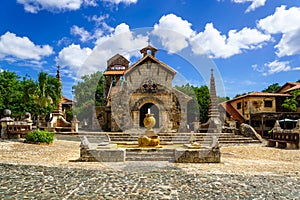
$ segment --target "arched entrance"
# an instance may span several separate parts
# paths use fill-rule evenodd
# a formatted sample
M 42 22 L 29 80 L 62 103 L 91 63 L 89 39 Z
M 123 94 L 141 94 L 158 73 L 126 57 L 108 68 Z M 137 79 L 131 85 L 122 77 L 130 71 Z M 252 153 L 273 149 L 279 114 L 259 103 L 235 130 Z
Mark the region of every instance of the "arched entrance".
M 144 127 L 143 121 L 145 117 L 145 116 L 148 112 L 148 109 L 150 109 L 150 112 L 152 115 L 153 113 L 156 120 L 156 126 L 155 124 L 154 128 L 158 128 L 159 126 L 159 110 L 157 106 L 155 104 L 151 103 L 147 103 L 143 105 L 140 109 L 140 127 Z

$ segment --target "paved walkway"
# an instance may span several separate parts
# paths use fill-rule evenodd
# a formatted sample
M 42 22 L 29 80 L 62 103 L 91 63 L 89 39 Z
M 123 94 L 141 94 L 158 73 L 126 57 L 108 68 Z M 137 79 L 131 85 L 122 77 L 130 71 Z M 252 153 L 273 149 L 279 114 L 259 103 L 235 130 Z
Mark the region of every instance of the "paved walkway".
M 134 164 L 129 164 L 121 169 L 114 168 L 105 170 L 94 170 L 70 168 L 62 168 L 35 166 L 0 164 L 0 199 L 300 199 L 300 181 L 299 176 L 285 175 L 260 175 L 214 174 L 202 172 L 190 174 L 181 169 L 171 166 L 154 167 L 150 165 L 138 166 Z

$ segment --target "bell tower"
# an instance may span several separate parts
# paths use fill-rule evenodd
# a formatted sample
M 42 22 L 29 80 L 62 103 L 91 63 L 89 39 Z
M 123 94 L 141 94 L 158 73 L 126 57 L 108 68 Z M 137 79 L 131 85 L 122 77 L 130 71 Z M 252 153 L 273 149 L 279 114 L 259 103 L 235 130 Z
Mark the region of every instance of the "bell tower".
M 159 49 L 157 49 L 149 44 L 147 44 L 149 45 L 140 50 L 140 53 L 143 54 L 143 58 L 144 57 L 148 54 L 153 55 L 151 56 L 155 57 L 155 55 L 158 50 Z
M 105 78 L 104 89 L 104 99 L 107 100 L 110 96 L 111 91 L 114 86 L 118 83 L 123 76 L 125 71 L 127 70 L 129 66 L 129 62 L 126 58 L 119 54 L 117 54 L 111 58 L 107 61 L 107 68 L 105 72 L 103 74 Z

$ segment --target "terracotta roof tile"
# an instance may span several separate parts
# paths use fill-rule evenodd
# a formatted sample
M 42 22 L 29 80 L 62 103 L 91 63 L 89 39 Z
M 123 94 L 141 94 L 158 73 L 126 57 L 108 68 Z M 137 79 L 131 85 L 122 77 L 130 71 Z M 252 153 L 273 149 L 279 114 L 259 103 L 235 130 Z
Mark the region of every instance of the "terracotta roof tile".
M 297 89 L 300 89 L 300 84 L 298 85 L 296 85 L 285 91 L 285 92 L 289 92 Z
M 274 93 L 258 92 L 251 92 L 253 93 L 246 94 L 232 99 L 227 102 L 229 102 L 239 99 L 241 99 L 247 97 L 281 97 L 279 96 L 284 97 L 288 97 L 292 96 L 290 94 L 280 93 Z
M 280 89 L 275 92 L 278 93 L 286 93 L 287 91 L 291 91 L 291 87 L 292 88 L 295 86 L 300 85 L 300 83 L 298 82 L 288 82 L 284 84 Z M 287 90 L 286 87 L 289 86 L 289 87 Z
M 158 59 L 153 56 L 149 54 L 147 54 L 147 55 L 143 57 L 135 63 L 129 68 L 128 67 L 128 71 L 127 69 L 125 73 L 126 74 L 130 73 L 133 69 L 141 63 L 148 58 L 149 58 L 161 65 L 166 69 L 172 73 L 174 77 L 177 72 L 172 68 Z
M 288 94 L 274 93 L 258 92 L 251 92 L 253 93 L 249 93 L 248 96 L 286 96 L 286 97 L 291 95 Z
M 107 75 L 123 75 L 125 71 L 121 70 L 119 71 L 106 71 L 102 74 Z
M 73 103 L 73 100 L 70 99 L 66 97 L 62 96 L 61 101 L 61 103 Z

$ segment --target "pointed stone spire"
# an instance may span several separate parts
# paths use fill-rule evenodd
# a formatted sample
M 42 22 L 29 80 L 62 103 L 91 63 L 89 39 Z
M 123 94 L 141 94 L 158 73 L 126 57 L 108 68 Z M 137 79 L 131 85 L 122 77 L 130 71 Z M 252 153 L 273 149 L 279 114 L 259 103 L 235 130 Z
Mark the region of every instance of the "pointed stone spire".
M 210 87 L 210 99 L 209 116 L 211 118 L 219 118 L 219 114 L 217 100 L 216 90 L 214 77 L 213 73 L 213 69 L 211 69 Z
M 58 66 L 57 67 L 57 72 L 56 77 L 60 83 L 60 87 L 61 93 L 62 95 L 62 82 L 60 74 L 60 68 L 62 67 Z M 62 112 L 63 114 L 62 109 L 62 104 L 61 100 L 58 106 L 57 110 L 53 111 L 59 113 L 59 115 L 63 115 Z M 59 98 L 62 99 L 62 96 Z
M 58 66 L 57 67 L 57 71 L 56 78 L 61 82 L 60 72 L 60 68 L 62 67 Z

